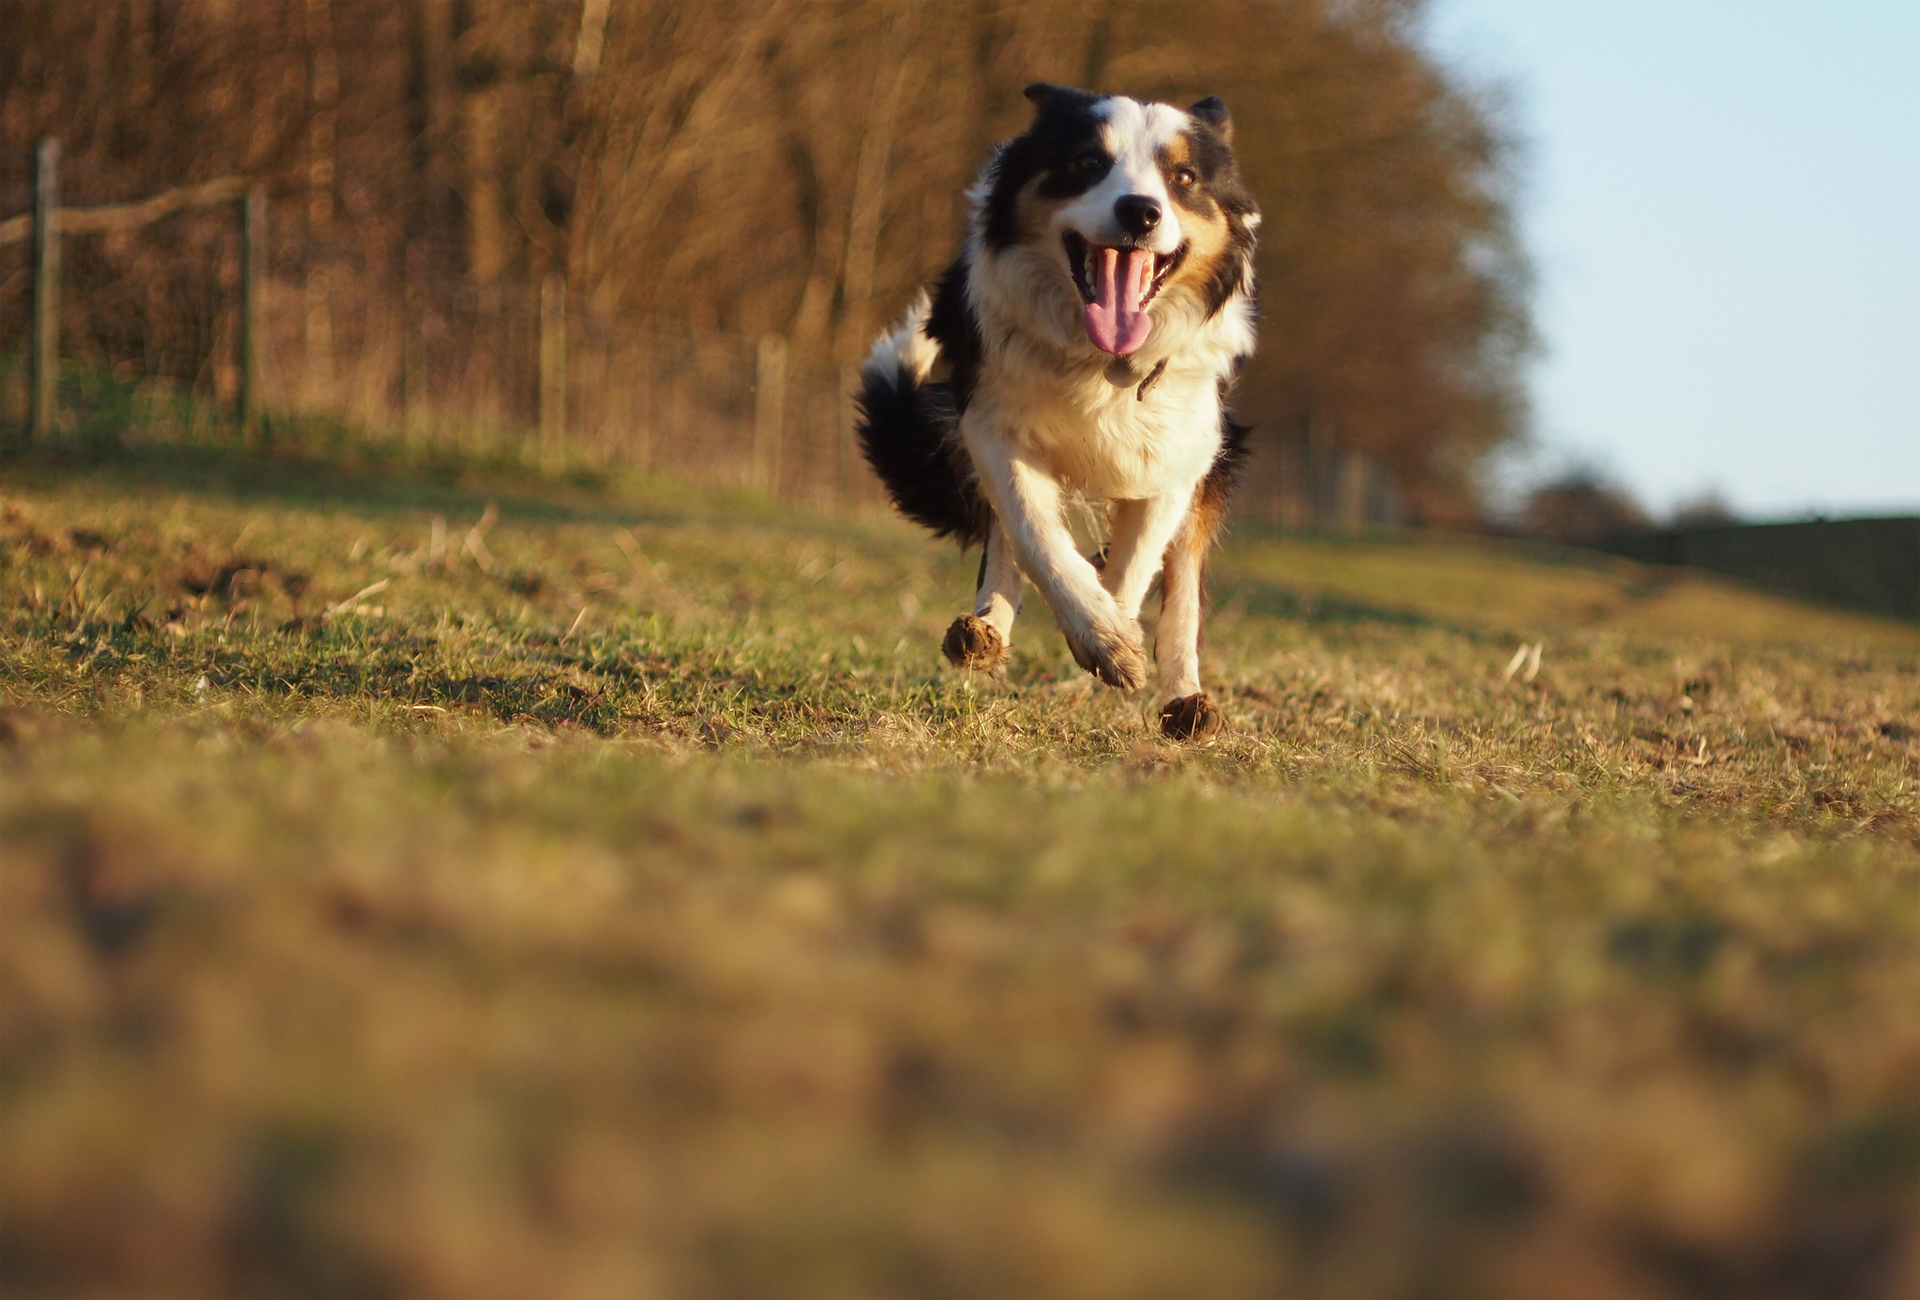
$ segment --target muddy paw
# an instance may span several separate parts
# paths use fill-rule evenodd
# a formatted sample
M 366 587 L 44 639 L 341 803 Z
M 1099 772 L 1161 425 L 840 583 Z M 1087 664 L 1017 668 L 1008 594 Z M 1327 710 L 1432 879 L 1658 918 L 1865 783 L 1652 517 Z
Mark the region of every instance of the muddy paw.
M 995 670 L 1003 664 L 1007 655 L 1006 643 L 994 625 L 975 615 L 968 614 L 958 617 L 948 628 L 942 643 L 943 654 L 954 666 L 985 671 Z
M 1160 714 L 1160 723 L 1163 734 L 1171 740 L 1196 741 L 1206 739 L 1221 730 L 1224 725 L 1224 715 L 1205 693 L 1197 693 L 1169 701 L 1163 707 Z
M 1097 629 L 1092 638 L 1082 643 L 1069 638 L 1069 646 L 1078 664 L 1109 686 L 1125 690 L 1136 689 L 1146 683 L 1148 672 L 1147 660 L 1137 641 L 1113 629 Z

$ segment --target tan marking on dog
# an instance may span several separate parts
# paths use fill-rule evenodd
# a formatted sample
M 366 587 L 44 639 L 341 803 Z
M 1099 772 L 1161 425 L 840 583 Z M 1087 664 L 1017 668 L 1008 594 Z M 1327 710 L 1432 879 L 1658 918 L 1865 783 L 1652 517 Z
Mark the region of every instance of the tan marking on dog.
M 1169 277 L 1162 291 L 1179 288 L 1204 292 L 1231 248 L 1231 228 L 1225 209 L 1199 184 L 1191 193 L 1206 200 L 1202 205 L 1183 200 L 1181 190 L 1169 180 L 1168 189 L 1179 212 L 1182 231 L 1190 247 L 1184 263 Z M 1191 146 L 1187 136 L 1176 136 L 1159 154 L 1162 173 L 1170 177 L 1173 169 L 1191 161 Z
M 1016 199 L 1016 228 L 1022 243 L 1043 245 L 1054 239 L 1052 224 L 1054 216 L 1060 209 L 1073 201 L 1069 198 L 1048 198 L 1037 193 L 1049 174 L 1043 170 L 1030 179 L 1021 189 Z

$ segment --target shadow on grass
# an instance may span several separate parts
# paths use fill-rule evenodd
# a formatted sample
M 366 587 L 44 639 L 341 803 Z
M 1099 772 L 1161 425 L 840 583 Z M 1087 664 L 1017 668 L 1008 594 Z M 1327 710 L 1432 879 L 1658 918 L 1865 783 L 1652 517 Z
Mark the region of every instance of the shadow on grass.
M 1229 610 L 1248 616 L 1325 626 L 1350 626 L 1368 624 L 1402 628 L 1438 630 L 1476 640 L 1483 632 L 1413 611 L 1382 606 L 1296 590 L 1255 579 L 1221 579 L 1215 594 L 1216 604 L 1223 612 Z
M 393 443 L 370 443 L 333 430 L 304 426 L 278 430 L 268 445 L 251 448 L 236 443 L 82 444 L 67 442 L 14 451 L 0 459 L 0 481 L 25 488 L 52 489 L 79 479 L 134 491 L 160 491 L 298 506 L 338 504 L 369 511 L 474 514 L 493 502 L 503 516 L 542 522 L 671 523 L 683 521 L 691 512 L 634 499 L 619 490 L 612 473 L 583 467 L 548 470 L 527 465 L 512 455 L 466 455 Z

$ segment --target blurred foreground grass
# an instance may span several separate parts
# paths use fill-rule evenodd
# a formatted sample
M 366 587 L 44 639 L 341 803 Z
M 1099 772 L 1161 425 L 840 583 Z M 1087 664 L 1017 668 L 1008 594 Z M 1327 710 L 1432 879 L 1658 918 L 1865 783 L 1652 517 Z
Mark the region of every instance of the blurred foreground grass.
M 660 484 L 563 485 L 520 477 L 169 455 L 74 466 L 14 462 L 0 485 L 0 1277 L 9 1295 L 395 1297 L 1858 1297 L 1920 1294 L 1920 629 L 1818 611 L 1702 579 L 1483 545 L 1236 540 L 1219 563 L 1207 672 L 1235 727 L 1202 750 L 1161 743 L 1141 699 L 1094 689 L 1031 598 L 1007 678 L 966 680 L 940 668 L 937 633 L 966 600 L 971 566 L 893 522 L 812 517 Z M 1522 640 L 1545 646 L 1532 683 L 1501 676 Z

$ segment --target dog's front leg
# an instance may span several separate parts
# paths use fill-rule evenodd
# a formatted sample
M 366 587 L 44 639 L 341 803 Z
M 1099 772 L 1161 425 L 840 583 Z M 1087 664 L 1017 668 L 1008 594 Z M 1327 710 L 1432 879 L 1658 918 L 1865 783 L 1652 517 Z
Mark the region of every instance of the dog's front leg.
M 1088 560 L 1079 553 L 1063 520 L 1063 499 L 1059 483 L 1044 469 L 1019 454 L 1004 435 L 971 416 L 963 424 L 963 434 L 984 488 L 1019 564 L 1051 606 L 1077 663 L 1109 685 L 1130 690 L 1145 684 L 1148 669 L 1137 624 L 1118 607 Z
M 1012 627 L 1020 609 L 1024 579 L 1005 531 L 996 516 L 984 545 L 973 614 L 961 615 L 949 627 L 942 644 L 943 654 L 957 667 L 991 671 L 1003 665 L 1010 645 Z

